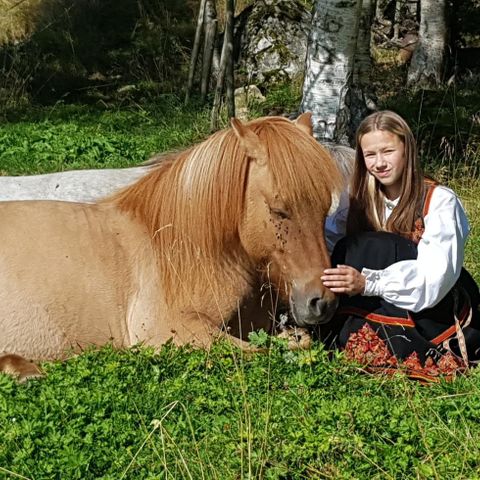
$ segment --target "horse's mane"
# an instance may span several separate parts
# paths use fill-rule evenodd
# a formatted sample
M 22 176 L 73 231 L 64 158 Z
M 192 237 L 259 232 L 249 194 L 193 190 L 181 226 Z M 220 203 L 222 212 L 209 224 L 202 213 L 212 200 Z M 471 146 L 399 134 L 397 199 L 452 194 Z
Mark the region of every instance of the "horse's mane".
M 128 212 L 145 224 L 157 249 L 162 267 L 173 267 L 174 273 L 182 278 L 189 274 L 201 263 L 200 258 L 212 265 L 219 262 L 229 265 L 236 263 L 242 254 L 238 246 L 238 228 L 244 207 L 243 203 L 248 171 L 249 160 L 232 128 L 215 133 L 203 142 L 184 151 L 171 154 L 135 183 L 121 190 L 105 201 L 113 204 L 123 211 Z M 298 128 L 290 121 L 281 117 L 265 117 L 245 124 L 258 135 L 268 152 L 268 164 L 281 196 L 286 203 L 304 212 L 323 209 L 327 211 L 330 205 L 332 192 L 339 192 L 342 182 L 339 172 L 327 151 L 313 138 Z M 165 273 L 166 289 L 169 274 Z M 161 268 L 163 273 L 173 268 Z

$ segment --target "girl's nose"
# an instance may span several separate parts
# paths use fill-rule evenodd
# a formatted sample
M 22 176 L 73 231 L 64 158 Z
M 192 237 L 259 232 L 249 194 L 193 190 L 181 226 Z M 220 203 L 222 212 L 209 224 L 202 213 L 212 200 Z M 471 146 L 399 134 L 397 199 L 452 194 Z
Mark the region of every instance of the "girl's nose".
M 386 163 L 384 155 L 380 152 L 376 155 L 375 159 L 375 163 L 377 167 L 382 167 L 386 165 Z

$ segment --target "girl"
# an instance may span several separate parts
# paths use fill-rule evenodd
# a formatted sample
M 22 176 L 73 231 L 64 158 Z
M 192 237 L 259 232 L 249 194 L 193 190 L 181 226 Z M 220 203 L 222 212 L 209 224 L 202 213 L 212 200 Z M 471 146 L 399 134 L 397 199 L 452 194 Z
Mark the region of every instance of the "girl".
M 469 232 L 469 224 L 461 202 L 453 191 L 424 177 L 416 153 L 416 143 L 410 127 L 399 115 L 390 111 L 379 111 L 365 118 L 358 129 L 356 137 L 356 158 L 350 192 L 350 206 L 347 219 L 346 236 L 336 244 L 332 257 L 333 268 L 325 270 L 322 280 L 333 292 L 341 294 L 340 307 L 331 326 L 330 341 L 347 351 L 351 357 L 375 366 L 395 366 L 399 358 L 419 370 L 438 371 L 446 362 L 457 368 L 480 358 L 480 328 L 477 313 L 479 298 L 478 288 L 466 271 L 462 269 L 465 243 Z

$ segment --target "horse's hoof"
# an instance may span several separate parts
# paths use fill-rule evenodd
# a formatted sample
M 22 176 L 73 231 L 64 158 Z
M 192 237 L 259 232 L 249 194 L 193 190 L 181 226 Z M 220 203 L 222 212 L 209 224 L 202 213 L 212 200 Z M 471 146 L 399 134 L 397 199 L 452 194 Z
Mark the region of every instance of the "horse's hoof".
M 306 328 L 294 327 L 288 327 L 280 333 L 278 335 L 279 338 L 288 339 L 288 350 L 308 349 L 312 347 L 312 338 L 309 332 Z

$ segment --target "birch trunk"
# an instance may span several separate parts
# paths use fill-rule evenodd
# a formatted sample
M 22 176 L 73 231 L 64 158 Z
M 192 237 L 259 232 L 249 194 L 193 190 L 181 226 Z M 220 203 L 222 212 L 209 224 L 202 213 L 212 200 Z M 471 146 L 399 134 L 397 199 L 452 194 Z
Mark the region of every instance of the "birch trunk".
M 421 0 L 420 5 L 420 21 L 419 36 L 417 46 L 413 54 L 408 74 L 407 82 L 409 86 L 420 88 L 433 88 L 438 86 L 442 83 L 444 70 L 447 39 L 446 12 L 446 0 Z
M 350 120 L 350 114 L 347 102 L 351 87 L 354 70 L 354 56 L 356 48 L 362 0 L 347 0 L 340 2 L 336 0 L 316 0 L 308 44 L 301 110 L 313 112 L 312 122 L 315 136 L 319 141 L 343 143 L 348 143 L 348 131 Z

